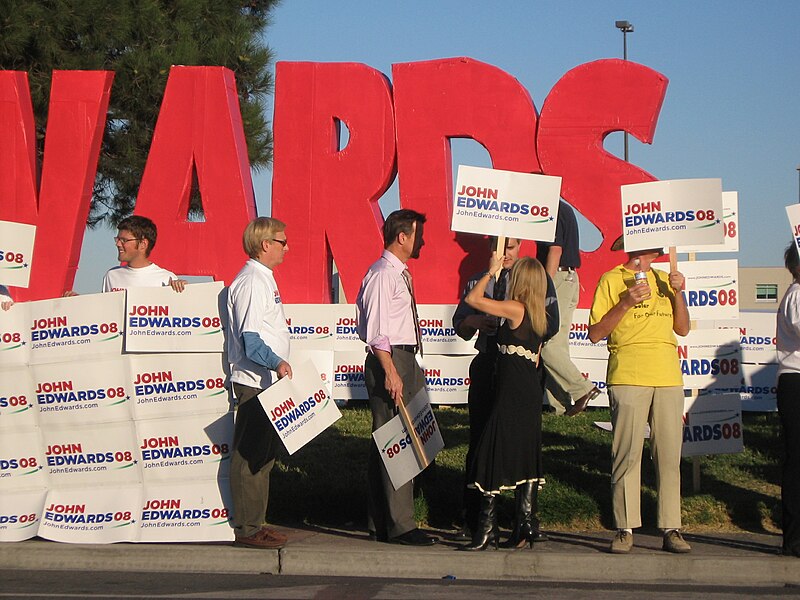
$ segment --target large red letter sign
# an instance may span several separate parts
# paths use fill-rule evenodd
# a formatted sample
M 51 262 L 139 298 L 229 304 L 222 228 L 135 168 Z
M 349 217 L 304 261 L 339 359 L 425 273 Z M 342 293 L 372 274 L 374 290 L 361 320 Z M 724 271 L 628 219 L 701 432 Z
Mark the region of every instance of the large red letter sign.
M 277 64 L 274 126 L 273 215 L 287 223 L 290 251 L 279 274 L 283 296 L 290 302 L 327 303 L 331 301 L 331 253 L 336 263 L 347 300 L 354 303 L 362 277 L 383 246 L 380 230 L 383 219 L 377 202 L 393 180 L 395 151 L 391 92 L 386 76 L 363 64 L 282 63 Z M 339 122 L 349 128 L 349 143 L 340 150 Z
M 610 252 L 611 243 L 621 234 L 621 210 L 620 185 L 655 180 L 653 176 L 636 166 L 619 159 L 603 149 L 603 140 L 609 133 L 625 130 L 644 143 L 651 143 L 668 82 L 666 77 L 647 67 L 628 61 L 613 59 L 584 64 L 566 73 L 553 88 L 546 99 L 541 112 L 537 141 L 540 161 L 546 174 L 562 177 L 562 196 L 600 229 L 605 240 L 594 253 L 582 253 L 582 266 L 580 273 L 582 288 L 580 306 L 590 306 L 596 282 L 605 270 L 624 259 L 623 254 Z
M 541 172 L 535 146 L 536 111 L 528 92 L 517 80 L 496 67 L 467 58 L 456 58 L 393 65 L 401 206 L 426 213 L 425 238 L 427 242 L 414 275 L 418 299 L 421 303 L 451 303 L 458 300 L 463 282 L 473 273 L 485 268 L 488 255 L 486 245 L 478 236 L 456 235 L 450 229 L 453 192 L 453 178 L 449 138 L 473 138 L 487 149 L 494 168 L 531 173 Z M 408 264 L 413 269 L 415 260 Z
M 67 289 L 71 289 L 78 263 L 88 214 L 107 111 L 113 73 L 102 71 L 53 71 L 41 186 L 37 203 L 35 157 L 35 134 L 33 113 L 27 78 L 24 73 L 6 71 L 0 73 L 0 192 L 0 219 L 37 225 L 37 230 L 29 289 L 14 289 L 15 300 L 34 300 L 59 296 Z
M 256 211 L 246 145 L 233 72 L 223 67 L 175 67 L 171 69 L 134 212 L 152 218 L 159 227 L 159 238 L 152 257 L 174 272 L 187 275 L 210 275 L 230 283 L 246 259 L 241 243 L 241 236 L 247 223 L 255 217 Z M 193 175 L 195 168 L 204 210 L 205 222 L 190 222 L 187 218 Z

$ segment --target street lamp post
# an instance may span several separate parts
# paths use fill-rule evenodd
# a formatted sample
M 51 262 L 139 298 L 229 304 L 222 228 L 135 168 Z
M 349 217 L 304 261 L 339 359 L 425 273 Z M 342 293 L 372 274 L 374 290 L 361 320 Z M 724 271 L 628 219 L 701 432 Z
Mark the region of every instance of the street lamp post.
M 627 33 L 631 33 L 634 32 L 634 26 L 628 20 L 619 20 L 615 22 L 615 26 L 623 32 L 623 59 L 627 61 Z M 628 135 L 627 131 L 624 131 L 624 159 L 627 163 L 629 157 L 628 154 Z

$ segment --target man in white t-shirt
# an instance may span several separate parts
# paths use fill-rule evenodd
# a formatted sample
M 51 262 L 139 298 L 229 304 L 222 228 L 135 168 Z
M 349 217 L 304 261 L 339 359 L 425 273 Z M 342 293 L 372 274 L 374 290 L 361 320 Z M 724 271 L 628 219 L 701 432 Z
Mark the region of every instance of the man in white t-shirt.
M 118 260 L 128 264 L 110 269 L 104 276 L 102 292 L 116 291 L 134 287 L 147 287 L 170 286 L 177 291 L 184 291 L 185 281 L 178 279 L 173 273 L 162 268 L 149 260 L 149 256 L 156 242 L 157 230 L 153 221 L 145 217 L 134 215 L 121 221 L 118 226 L 118 235 L 114 238 L 118 254 Z
M 246 226 L 243 237 L 243 247 L 250 258 L 228 288 L 227 309 L 228 316 L 226 344 L 231 371 L 230 379 L 237 404 L 230 473 L 233 510 L 232 521 L 236 538 L 235 545 L 270 549 L 281 548 L 287 541 L 286 535 L 266 526 L 270 474 L 281 443 L 257 396 L 281 377 L 292 375 L 292 368 L 286 360 L 289 354 L 289 333 L 279 291 L 272 270 L 281 263 L 288 249 L 284 222 L 260 216 Z
M 114 239 L 118 254 L 118 260 L 126 265 L 111 268 L 105 274 L 102 285 L 102 292 L 118 291 L 136 287 L 154 287 L 169 286 L 178 292 L 185 290 L 186 281 L 178 278 L 175 274 L 162 268 L 150 261 L 149 256 L 156 243 L 157 237 L 157 229 L 155 224 L 150 218 L 134 215 L 120 221 L 117 235 Z M 64 296 L 76 296 L 76 291 L 66 291 Z

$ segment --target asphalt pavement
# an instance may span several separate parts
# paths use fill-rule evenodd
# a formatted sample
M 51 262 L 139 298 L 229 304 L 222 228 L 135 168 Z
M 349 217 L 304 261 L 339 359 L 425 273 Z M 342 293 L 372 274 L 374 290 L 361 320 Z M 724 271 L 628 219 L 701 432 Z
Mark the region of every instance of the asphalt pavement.
M 289 543 L 281 550 L 239 548 L 223 543 L 73 545 L 34 539 L 22 542 L 0 544 L 0 568 L 11 570 L 75 570 L 129 572 L 229 573 L 424 579 L 547 581 L 608 583 L 734 586 L 800 586 L 800 559 L 779 555 L 781 536 L 764 534 L 684 534 L 692 548 L 691 554 L 677 555 L 661 551 L 661 536 L 635 532 L 633 552 L 626 555 L 611 555 L 607 551 L 612 532 L 548 532 L 551 541 L 535 545 L 533 549 L 458 552 L 452 534 L 439 532 L 440 542 L 430 547 L 418 548 L 370 541 L 365 532 L 314 528 L 275 527 L 289 536 Z

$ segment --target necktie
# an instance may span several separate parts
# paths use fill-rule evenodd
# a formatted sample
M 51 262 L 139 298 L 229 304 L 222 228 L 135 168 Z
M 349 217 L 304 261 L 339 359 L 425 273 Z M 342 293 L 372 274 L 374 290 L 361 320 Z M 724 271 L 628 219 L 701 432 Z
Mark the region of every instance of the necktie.
M 493 299 L 502 301 L 506 299 L 507 286 L 510 270 L 508 269 L 502 269 L 498 278 L 495 282 L 493 293 Z M 502 324 L 505 319 L 497 318 L 498 326 Z
M 423 355 L 422 342 L 422 338 L 414 292 L 410 274 L 408 269 L 404 269 L 402 273 L 405 282 L 411 297 L 411 304 L 415 328 L 416 344 L 421 357 Z
M 509 269 L 502 269 L 499 277 L 496 281 L 494 286 L 493 295 L 493 300 L 506 300 L 506 294 L 507 284 Z

